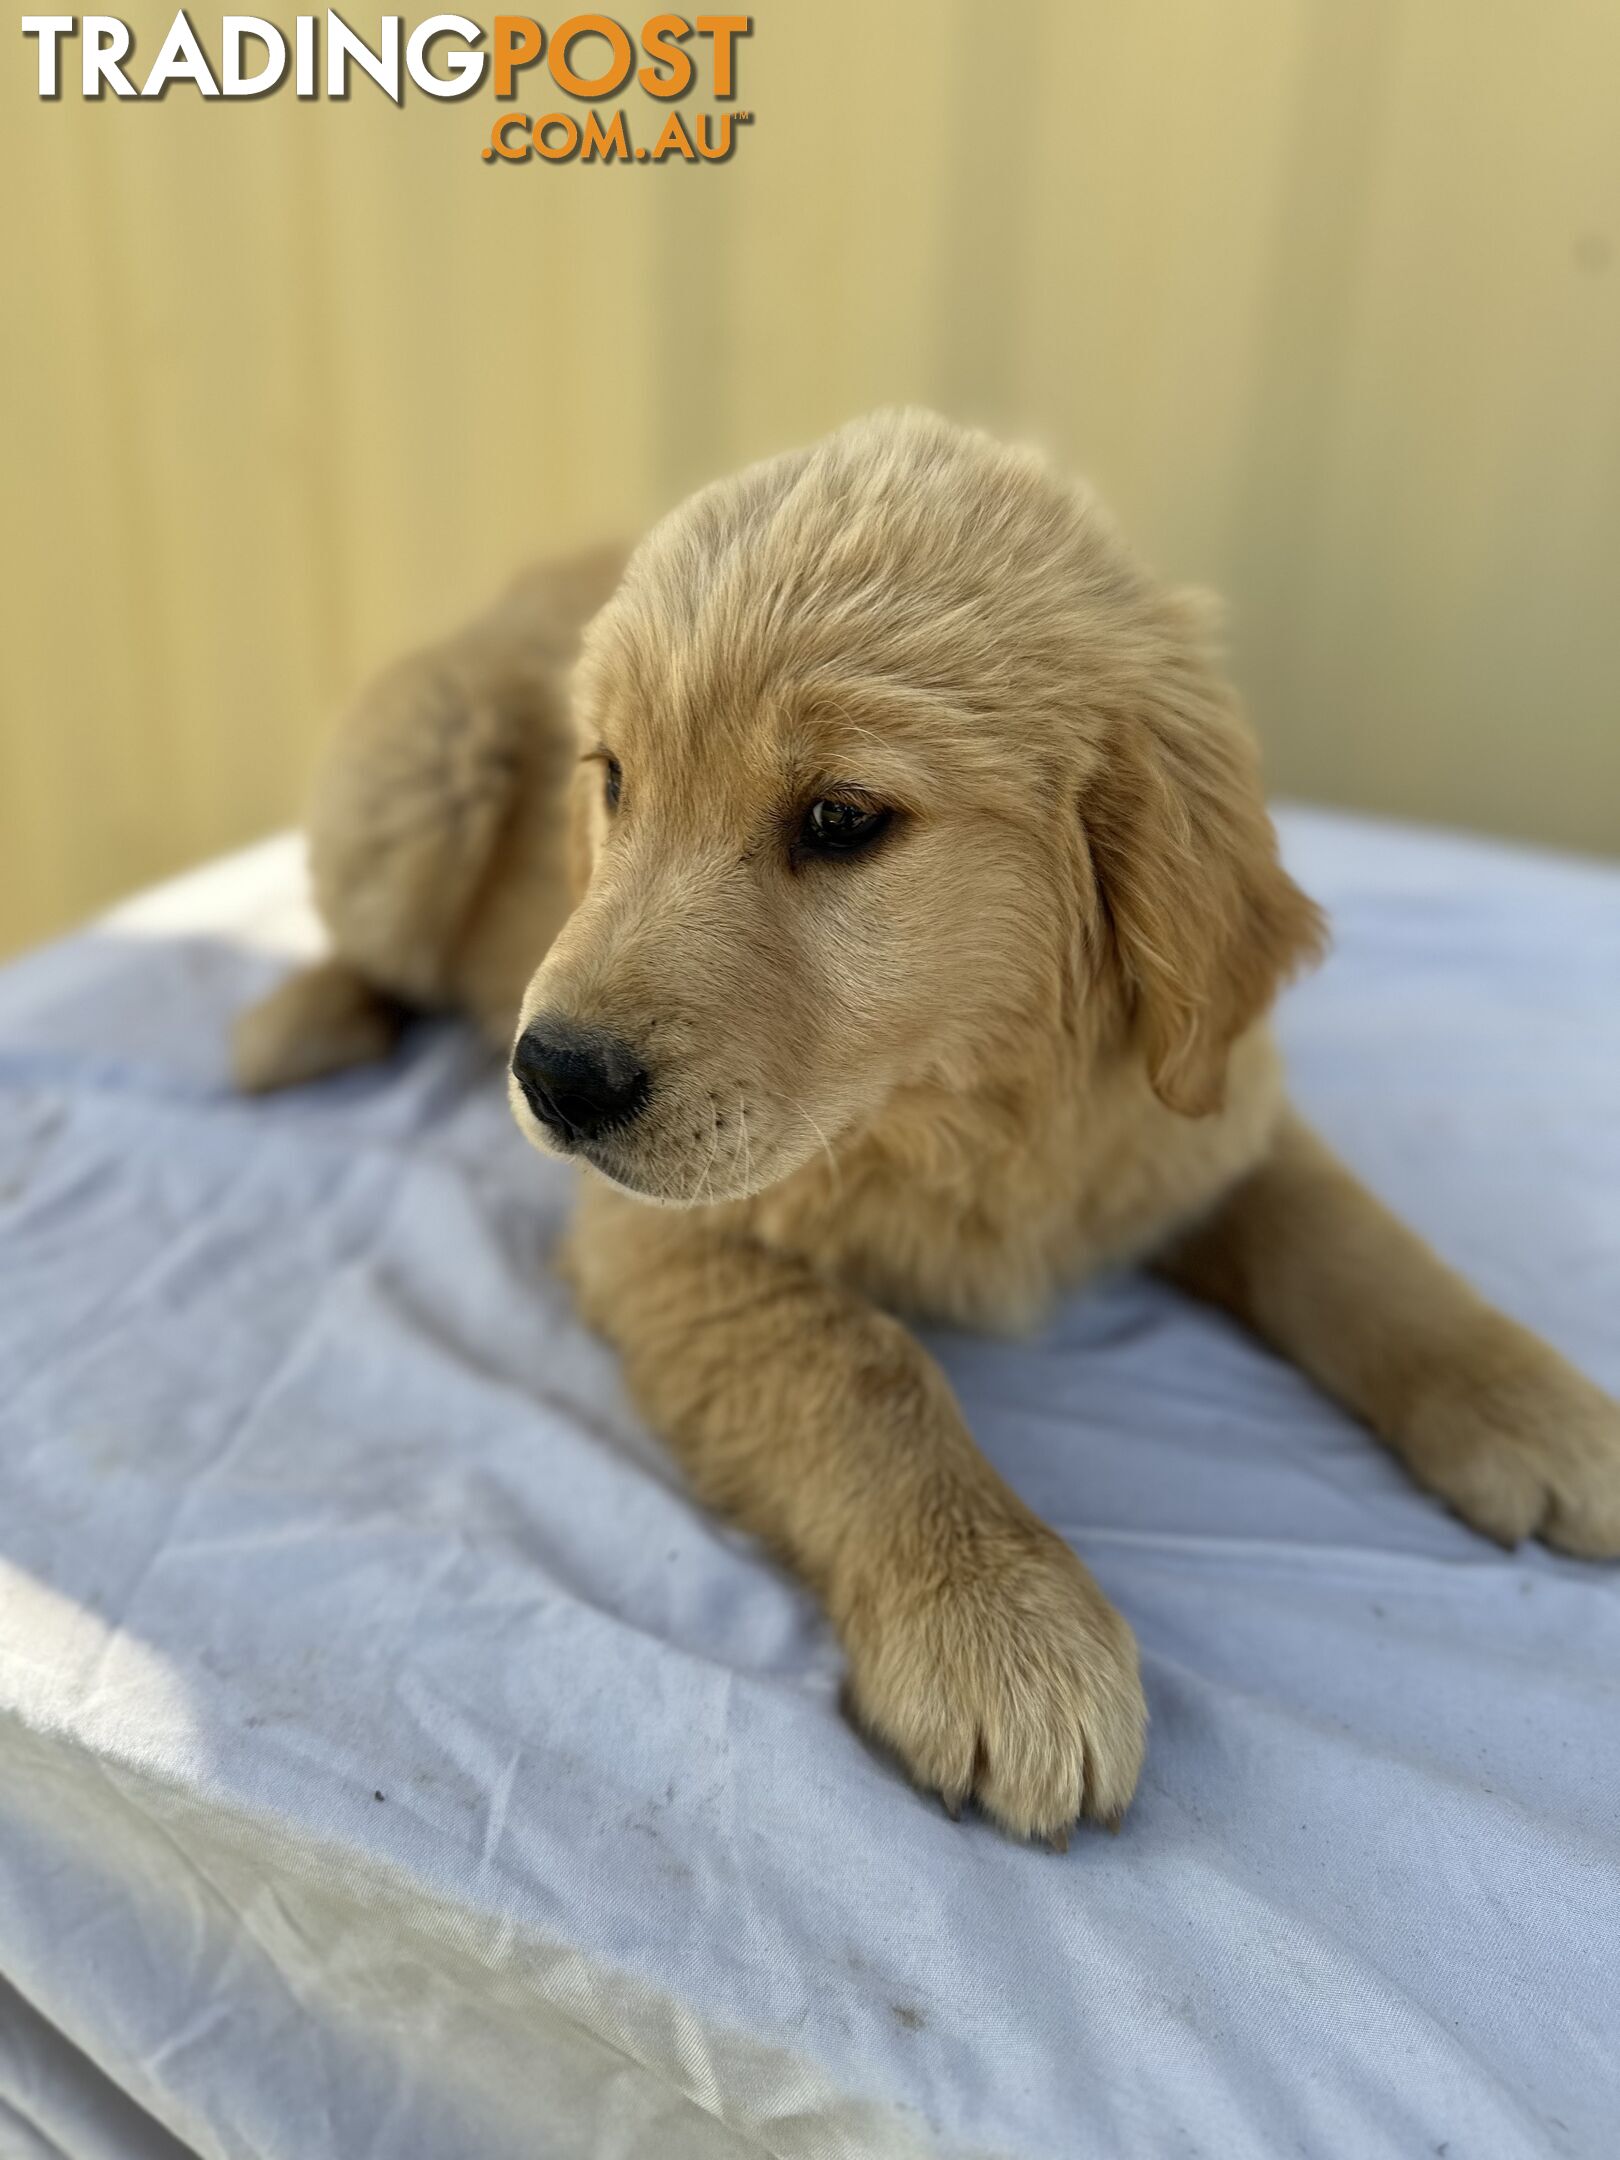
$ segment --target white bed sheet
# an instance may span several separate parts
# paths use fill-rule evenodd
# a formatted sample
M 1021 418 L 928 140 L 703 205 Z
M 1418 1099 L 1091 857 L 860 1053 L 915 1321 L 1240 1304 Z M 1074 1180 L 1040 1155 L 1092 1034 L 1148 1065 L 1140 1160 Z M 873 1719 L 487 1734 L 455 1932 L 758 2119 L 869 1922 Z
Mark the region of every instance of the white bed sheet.
M 280 841 L 177 884 L 0 978 L 0 2152 L 104 2160 L 185 2153 L 283 2160 L 729 2155 L 1312 2156 L 1312 2160 L 1600 2160 L 1620 2147 L 1620 1574 L 1529 1549 L 1509 1558 L 1449 1521 L 1309 1385 L 1217 1318 L 1134 1276 L 1095 1286 L 1028 1345 L 938 1340 L 978 1436 L 1012 1482 L 1081 1552 L 1139 1631 L 1153 1723 L 1146 1779 L 1123 1834 L 1032 1852 L 924 1802 L 839 1719 L 837 1647 L 805 1595 L 689 1500 L 545 1270 L 568 1187 L 512 1130 L 492 1062 L 454 1028 L 424 1029 L 392 1065 L 262 1104 L 233 1101 L 222 1078 L 226 1018 L 310 938 L 295 847 Z M 1432 834 L 1298 812 L 1285 821 L 1292 864 L 1335 915 L 1338 953 L 1284 1012 L 1299 1095 L 1349 1157 L 1502 1302 L 1620 1390 L 1620 873 Z

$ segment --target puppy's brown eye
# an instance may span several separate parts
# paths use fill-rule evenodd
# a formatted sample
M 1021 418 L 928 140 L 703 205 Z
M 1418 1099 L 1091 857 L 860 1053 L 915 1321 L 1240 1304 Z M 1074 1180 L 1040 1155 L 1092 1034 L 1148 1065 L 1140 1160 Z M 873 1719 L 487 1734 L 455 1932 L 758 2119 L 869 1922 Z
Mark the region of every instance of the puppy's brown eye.
M 604 760 L 604 802 L 610 811 L 616 810 L 619 805 L 622 788 L 622 768 L 616 759 L 609 757 Z
M 868 845 L 884 830 L 891 818 L 890 810 L 835 799 L 823 799 L 814 803 L 806 814 L 800 834 L 800 844 L 806 851 L 823 855 L 851 853 Z

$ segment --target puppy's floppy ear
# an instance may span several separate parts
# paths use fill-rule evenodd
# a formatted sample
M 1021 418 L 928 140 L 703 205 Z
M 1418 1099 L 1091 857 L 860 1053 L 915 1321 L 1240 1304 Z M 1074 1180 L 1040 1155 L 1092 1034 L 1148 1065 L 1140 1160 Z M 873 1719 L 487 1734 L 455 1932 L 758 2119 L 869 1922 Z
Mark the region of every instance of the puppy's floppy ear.
M 1286 976 L 1321 953 L 1326 929 L 1320 912 L 1283 871 L 1261 789 L 1255 746 L 1208 650 L 1209 610 L 1199 595 L 1169 594 L 1129 689 L 1119 684 L 1111 739 L 1081 807 L 1101 902 L 1102 926 L 1156 1094 L 1172 1110 L 1195 1117 L 1220 1107 L 1230 1044 L 1266 1009 Z

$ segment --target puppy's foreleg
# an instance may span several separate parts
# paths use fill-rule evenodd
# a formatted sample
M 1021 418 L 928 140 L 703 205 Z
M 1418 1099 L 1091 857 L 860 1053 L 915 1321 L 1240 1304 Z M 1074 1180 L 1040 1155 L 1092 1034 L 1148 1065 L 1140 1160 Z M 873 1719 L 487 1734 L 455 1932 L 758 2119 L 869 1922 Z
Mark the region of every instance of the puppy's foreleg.
M 1132 1796 L 1142 1756 L 1145 1714 L 1132 1635 L 1068 1547 L 1029 1512 L 977 1451 L 940 1370 L 899 1324 L 796 1261 L 695 1218 L 644 1207 L 594 1185 L 583 1197 L 567 1265 L 587 1318 L 618 1346 L 638 1405 L 680 1457 L 701 1495 L 768 1542 L 821 1596 L 846 1645 L 853 1710 L 953 1812 L 971 1795 L 1012 1832 L 1060 1840 L 1079 1815 L 1114 1821 Z
M 1286 1116 L 1268 1157 L 1160 1261 L 1171 1278 L 1240 1317 L 1361 1417 L 1393 1448 L 1414 1475 L 1476 1528 L 1508 1545 L 1531 1534 L 1584 1557 L 1620 1555 L 1620 1407 L 1535 1335 L 1491 1307 L 1363 1187 L 1299 1119 Z

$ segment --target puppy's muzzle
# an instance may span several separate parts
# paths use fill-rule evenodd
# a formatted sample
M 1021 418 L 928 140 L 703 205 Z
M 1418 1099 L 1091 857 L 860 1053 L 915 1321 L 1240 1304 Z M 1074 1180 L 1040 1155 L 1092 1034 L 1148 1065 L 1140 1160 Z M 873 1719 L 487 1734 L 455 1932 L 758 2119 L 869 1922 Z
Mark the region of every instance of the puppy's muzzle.
M 510 1067 L 532 1113 L 560 1145 L 568 1146 L 598 1138 L 631 1122 L 645 1106 L 649 1091 L 648 1073 L 626 1043 L 605 1031 L 541 1014 L 524 1030 L 514 1049 Z

